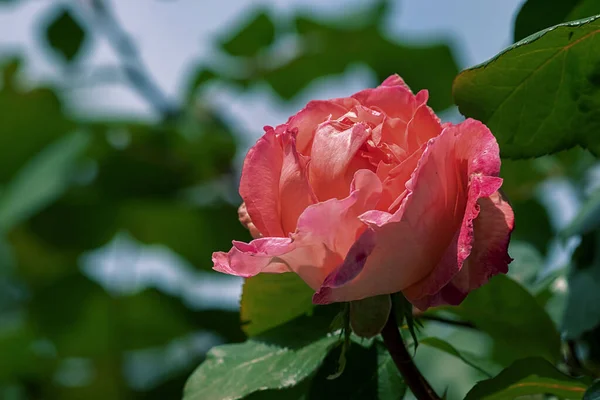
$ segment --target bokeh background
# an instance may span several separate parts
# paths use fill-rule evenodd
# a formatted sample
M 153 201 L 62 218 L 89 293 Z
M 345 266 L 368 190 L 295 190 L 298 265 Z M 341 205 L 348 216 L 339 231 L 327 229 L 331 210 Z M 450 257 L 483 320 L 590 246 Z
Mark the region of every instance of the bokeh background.
M 395 1 L 340 0 L 224 0 L 217 2 L 190 0 L 0 0 L 0 399 L 177 399 L 188 376 L 214 345 L 245 340 L 238 318 L 242 280 L 212 272 L 211 252 L 229 249 L 231 240 L 250 239 L 237 220 L 239 169 L 246 151 L 261 134 L 263 126 L 281 124 L 311 99 L 345 96 L 376 84 L 392 73 L 399 73 L 414 90 L 430 89 L 430 105 L 447 121 L 461 118 L 452 104 L 451 83 L 458 70 L 482 62 L 512 42 L 512 24 L 522 0 L 488 1 L 399 0 Z M 568 263 L 573 245 L 552 238 L 575 214 L 581 196 L 597 178 L 575 183 L 583 168 L 595 178 L 586 154 L 572 152 L 531 162 L 506 162 L 502 173 L 511 178 L 505 186 L 524 222 L 518 222 L 512 252 L 519 255 L 518 279 L 531 279 L 530 265 L 556 271 Z M 441 353 L 423 351 L 418 360 L 428 372 L 452 385 L 448 395 L 460 397 L 472 384 L 472 374 Z M 484 351 L 486 343 L 475 343 L 466 334 L 454 339 L 471 345 L 474 352 Z M 566 280 L 554 286 L 558 294 L 566 291 Z

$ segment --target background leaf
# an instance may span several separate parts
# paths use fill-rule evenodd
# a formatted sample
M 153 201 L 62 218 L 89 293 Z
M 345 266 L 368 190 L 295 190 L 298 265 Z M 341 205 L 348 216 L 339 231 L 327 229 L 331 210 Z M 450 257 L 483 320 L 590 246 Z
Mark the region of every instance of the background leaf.
M 495 341 L 510 349 L 510 355 L 513 359 L 531 356 L 540 356 L 552 362 L 560 360 L 560 336 L 549 316 L 530 293 L 514 281 L 503 275 L 496 275 L 487 284 L 469 294 L 460 306 L 444 308 L 443 309 L 471 322 L 478 328 L 490 335 Z
M 56 142 L 34 158 L 17 173 L 11 182 L 5 188 L 0 195 L 0 231 L 7 231 L 15 225 L 31 216 L 49 203 L 53 201 L 66 189 L 74 163 L 86 148 L 89 143 L 89 135 L 82 133 L 75 133 Z
M 221 41 L 221 47 L 228 53 L 235 56 L 244 56 L 249 57 L 257 54 L 260 50 L 265 48 L 272 44 L 275 38 L 275 26 L 268 13 L 263 10 L 256 13 L 239 31 L 235 32 L 228 39 Z
M 593 0 L 528 0 L 522 6 L 515 20 L 514 33 L 514 41 L 516 42 L 539 31 L 563 22 L 580 19 L 598 14 L 600 14 L 600 4 Z
M 86 32 L 83 26 L 77 20 L 69 8 L 62 8 L 56 11 L 56 14 L 46 29 L 46 40 L 53 51 L 68 62 L 75 60 L 83 44 L 86 37 Z
M 551 394 L 563 399 L 581 399 L 585 391 L 586 385 L 575 379 L 561 373 L 551 364 L 545 360 L 537 358 L 529 358 L 516 361 L 494 378 L 479 382 L 466 396 L 465 400 L 511 400 L 521 396 Z

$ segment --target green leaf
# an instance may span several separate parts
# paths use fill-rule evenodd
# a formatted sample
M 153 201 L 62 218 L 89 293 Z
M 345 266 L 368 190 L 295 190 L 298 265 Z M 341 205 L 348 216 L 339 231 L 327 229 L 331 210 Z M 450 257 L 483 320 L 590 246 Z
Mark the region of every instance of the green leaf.
M 26 91 L 22 89 L 19 79 L 20 64 L 18 60 L 11 60 L 7 63 L 2 65 L 2 82 L 0 82 L 0 108 L 2 115 L 0 122 L 0 183 L 5 184 L 29 161 L 48 146 L 71 132 L 75 129 L 75 124 L 64 115 L 62 104 L 54 91 L 44 87 L 39 87 Z M 17 134 L 20 140 L 14 140 Z
M 86 36 L 86 32 L 81 24 L 77 20 L 69 8 L 61 8 L 46 29 L 46 40 L 54 52 L 63 57 L 65 61 L 70 62 L 74 60 L 78 54 L 82 46 Z
M 600 381 L 596 381 L 593 385 L 588 388 L 584 395 L 583 400 L 600 400 Z
M 478 356 L 470 354 L 467 356 L 464 355 L 468 353 L 463 350 L 459 351 L 453 346 L 449 343 L 441 339 L 434 337 L 428 337 L 420 340 L 419 343 L 428 346 L 432 347 L 458 358 L 468 365 L 475 369 L 481 373 L 486 376 L 491 377 L 489 373 L 480 367 L 474 362 L 472 360 Z
M 585 202 L 571 223 L 561 232 L 561 237 L 566 238 L 576 235 L 582 235 L 588 233 L 597 228 L 600 224 L 600 189 L 596 189 Z
M 478 382 L 467 395 L 464 400 L 512 400 L 521 396 L 541 394 L 551 394 L 563 399 L 582 399 L 586 386 L 582 382 L 561 373 L 551 364 L 540 358 L 527 358 L 516 361 L 494 378 Z
M 600 324 L 600 310 L 597 305 L 600 304 L 600 264 L 596 264 L 585 268 L 581 268 L 573 271 L 569 279 L 569 293 L 566 308 L 563 317 L 561 329 L 568 338 L 578 338 L 584 333 L 591 330 Z
M 89 143 L 89 135 L 78 132 L 63 138 L 45 149 L 26 164 L 16 175 L 0 195 L 0 231 L 7 231 L 20 222 L 28 218 L 57 198 L 64 191 L 68 184 L 69 175 L 75 161 L 83 152 Z
M 370 338 L 379 334 L 388 320 L 392 306 L 391 297 L 388 295 L 380 295 L 350 302 L 350 323 L 353 331 L 357 336 L 365 338 Z
M 183 400 L 200 400 L 207 399 L 216 400 L 225 399 L 229 400 L 241 398 L 254 392 L 271 389 L 279 389 L 293 387 L 311 375 L 321 364 L 330 349 L 338 340 L 334 335 L 322 338 L 302 347 L 292 348 L 250 340 L 242 344 L 232 344 L 215 347 L 208 353 L 206 361 L 192 374 L 185 386 Z
M 509 247 L 509 253 L 513 259 L 513 261 L 510 265 L 508 276 L 526 287 L 531 287 L 537 280 L 538 274 L 541 270 L 545 261 L 542 256 L 534 246 L 527 242 L 515 240 L 511 240 Z
M 312 299 L 313 291 L 296 273 L 285 273 L 281 274 L 259 274 L 244 281 L 241 303 L 241 316 L 244 331 L 251 337 L 292 320 L 297 317 L 311 312 L 313 308 Z
M 236 56 L 243 56 L 248 57 L 256 55 L 259 51 L 271 45 L 275 38 L 275 26 L 269 15 L 265 12 L 261 11 L 245 24 L 229 38 L 221 41 L 221 47 L 230 54 Z
M 490 335 L 494 340 L 512 350 L 512 356 L 520 358 L 524 357 L 539 356 L 556 363 L 560 358 L 560 351 L 561 345 L 560 336 L 550 317 L 529 292 L 517 283 L 504 275 L 496 275 L 487 284 L 469 294 L 460 306 L 454 307 L 442 307 L 441 309 L 451 312 L 472 323 L 478 328 Z
M 597 134 L 600 124 L 600 53 L 595 50 L 596 36 L 600 31 L 600 16 L 561 24 L 526 38 L 503 51 L 489 61 L 460 73 L 454 82 L 453 88 L 454 98 L 464 116 L 476 118 L 487 124 L 497 138 L 503 157 L 514 158 L 535 157 L 580 145 L 596 154 L 600 154 L 600 141 Z
M 403 399 L 408 388 L 386 348 L 378 342 L 377 346 L 378 352 L 378 367 L 377 371 L 378 385 L 378 400 L 388 400 Z
M 514 34 L 514 41 L 516 42 L 536 32 L 562 22 L 584 18 L 600 14 L 600 4 L 595 0 L 529 0 L 524 3 L 519 12 L 515 21 Z

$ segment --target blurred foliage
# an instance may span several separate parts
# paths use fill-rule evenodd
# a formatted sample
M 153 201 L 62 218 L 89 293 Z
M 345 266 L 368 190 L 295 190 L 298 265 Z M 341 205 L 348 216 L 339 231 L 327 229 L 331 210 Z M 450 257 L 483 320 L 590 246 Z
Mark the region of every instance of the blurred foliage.
M 73 61 L 78 54 L 86 37 L 86 30 L 76 19 L 70 9 L 60 7 L 52 12 L 56 12 L 46 30 L 46 39 L 51 49 L 58 55 L 62 57 L 65 61 L 69 62 Z
M 311 290 L 293 274 L 261 275 L 245 281 L 240 310 L 227 308 L 206 300 L 211 292 L 226 291 L 212 282 L 224 277 L 212 273 L 211 252 L 230 248 L 231 239 L 250 241 L 249 233 L 237 222 L 238 199 L 228 195 L 237 189 L 236 160 L 242 138 L 213 106 L 204 89 L 217 81 L 245 90 L 266 82 L 281 101 L 295 100 L 307 87 L 327 76 L 342 74 L 355 65 L 368 66 L 378 81 L 398 72 L 414 90 L 429 89 L 432 107 L 440 111 L 452 106 L 451 86 L 458 71 L 452 50 L 445 42 L 418 44 L 390 37 L 384 30 L 390 1 L 374 1 L 360 9 L 346 9 L 342 18 L 322 18 L 302 11 L 282 19 L 267 8 L 257 9 L 215 37 L 216 58 L 200 61 L 176 110 L 158 106 L 156 122 L 71 114 L 63 86 L 27 81 L 20 57 L 0 59 L 0 377 L 0 399 L 180 399 L 187 380 L 185 399 L 251 398 L 255 399 L 402 398 L 408 389 L 379 339 L 360 340 L 353 336 L 350 347 L 340 346 L 340 332 L 326 334 L 340 306 L 312 307 Z M 600 283 L 598 272 L 598 195 L 584 178 L 596 167 L 596 158 L 586 150 L 575 148 L 534 159 L 504 160 L 501 175 L 518 220 L 510 250 L 515 259 L 509 277 L 499 277 L 469 296 L 461 307 L 436 309 L 419 319 L 405 303 L 401 311 L 403 336 L 414 340 L 417 364 L 448 398 L 463 398 L 472 387 L 470 398 L 505 398 L 514 394 L 552 393 L 580 399 L 588 383 L 563 374 L 600 376 L 600 314 L 595 306 Z M 73 68 L 84 68 L 92 37 L 102 32 L 91 18 L 82 18 L 82 4 L 47 4 L 37 30 L 50 58 L 70 81 Z M 538 155 L 580 143 L 597 150 L 594 113 L 590 110 L 588 124 L 573 137 L 550 128 L 534 141 L 523 125 L 515 131 L 525 147 L 505 135 L 508 116 L 490 124 L 507 156 Z M 553 13 L 539 13 L 540 1 L 528 0 L 516 20 L 515 35 L 519 37 L 575 16 L 591 15 L 597 3 L 584 0 L 567 2 Z M 463 112 L 486 118 L 494 92 L 488 87 L 512 76 L 471 77 L 472 71 L 461 74 L 454 91 Z M 555 225 L 544 184 L 555 181 L 565 182 L 585 205 L 569 227 Z M 135 41 L 114 44 L 127 80 L 151 105 L 165 102 L 150 84 L 142 66 L 131 62 Z M 588 106 L 595 101 L 593 63 L 586 61 L 583 81 L 578 65 L 565 75 L 579 82 Z M 581 242 L 574 256 L 552 271 L 546 268 L 556 246 Z M 171 251 L 173 265 L 163 262 L 150 280 L 138 267 L 158 251 Z M 513 97 L 516 102 L 544 98 L 524 111 L 539 112 L 549 98 L 543 91 Z M 88 11 L 100 12 L 105 23 L 111 14 L 103 0 L 92 0 Z M 566 109 L 556 109 L 552 115 L 559 127 Z M 344 373 L 335 380 L 329 379 L 345 359 Z M 450 319 L 442 324 L 425 319 L 426 315 Z M 134 244 L 124 250 L 119 247 L 125 235 Z M 498 60 L 489 64 L 486 74 L 492 74 Z M 581 40 L 591 34 L 583 24 Z M 18 8 L 18 0 L 0 0 Z M 477 85 L 463 93 L 461 85 Z M 567 344 L 577 351 L 565 354 Z
M 429 105 L 438 111 L 452 106 L 451 85 L 459 69 L 448 45 L 444 43 L 417 45 L 391 40 L 381 31 L 391 2 L 384 0 L 374 2 L 365 9 L 355 12 L 346 12 L 344 16 L 336 19 L 325 19 L 301 13 L 290 20 L 275 20 L 267 11 L 255 13 L 240 29 L 220 43 L 220 48 L 230 56 L 238 57 L 227 61 L 229 65 L 212 65 L 199 67 L 193 84 L 199 86 L 213 79 L 225 80 L 245 87 L 258 81 L 267 82 L 278 95 L 285 99 L 291 99 L 316 79 L 326 75 L 343 73 L 352 64 L 366 64 L 373 70 L 379 82 L 396 73 L 401 75 L 414 92 L 427 88 L 430 93 Z

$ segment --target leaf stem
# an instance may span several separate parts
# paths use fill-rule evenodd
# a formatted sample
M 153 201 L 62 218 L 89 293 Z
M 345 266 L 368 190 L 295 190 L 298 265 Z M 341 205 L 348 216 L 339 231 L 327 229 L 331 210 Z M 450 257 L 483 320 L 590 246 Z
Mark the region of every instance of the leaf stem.
M 381 333 L 383 338 L 384 343 L 396 366 L 403 377 L 407 385 L 418 400 L 440 400 L 440 398 L 435 392 L 427 381 L 417 368 L 408 352 L 404 342 L 399 331 L 395 314 L 392 309 L 388 320 Z
M 465 321 L 455 320 L 442 317 L 436 315 L 422 314 L 416 314 L 415 317 L 420 320 L 431 321 L 442 323 L 455 326 L 473 329 L 478 329 L 472 323 Z

